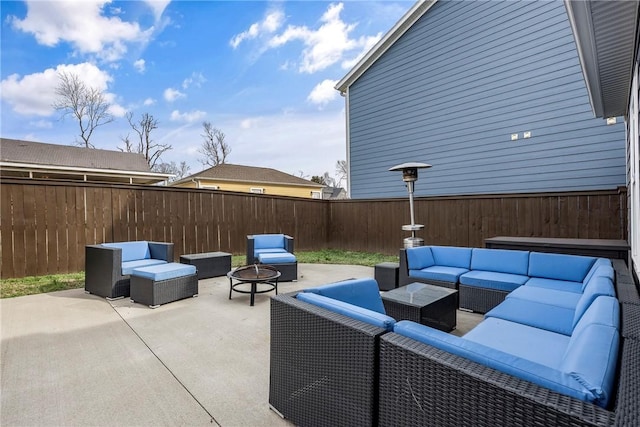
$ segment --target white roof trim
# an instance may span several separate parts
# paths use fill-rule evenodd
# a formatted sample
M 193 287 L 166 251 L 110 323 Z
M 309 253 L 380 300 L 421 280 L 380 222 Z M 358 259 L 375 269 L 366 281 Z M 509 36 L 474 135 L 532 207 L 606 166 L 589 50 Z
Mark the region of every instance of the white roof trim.
M 19 170 L 44 170 L 48 171 L 71 172 L 93 175 L 115 175 L 128 176 L 143 177 L 158 178 L 165 180 L 175 175 L 152 172 L 129 171 L 123 170 L 100 169 L 65 166 L 39 165 L 40 164 L 10 162 L 0 161 L 0 168 Z
M 339 90 L 341 94 L 345 94 L 348 87 L 356 81 L 374 63 L 420 18 L 435 4 L 437 0 L 419 0 L 412 7 L 383 37 L 336 85 L 335 89 Z

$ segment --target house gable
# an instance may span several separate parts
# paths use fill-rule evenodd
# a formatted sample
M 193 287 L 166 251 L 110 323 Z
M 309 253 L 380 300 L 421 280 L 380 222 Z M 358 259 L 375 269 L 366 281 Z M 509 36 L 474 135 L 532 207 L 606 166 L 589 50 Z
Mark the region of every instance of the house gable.
M 476 2 L 438 1 L 347 88 L 350 188 L 352 198 L 398 197 L 406 195 L 404 184 L 393 174 L 385 172 L 393 165 L 410 161 L 426 162 L 434 166 L 422 175 L 416 186 L 416 196 L 608 189 L 625 184 L 624 124 L 610 125 L 593 117 L 566 11 L 562 2 Z

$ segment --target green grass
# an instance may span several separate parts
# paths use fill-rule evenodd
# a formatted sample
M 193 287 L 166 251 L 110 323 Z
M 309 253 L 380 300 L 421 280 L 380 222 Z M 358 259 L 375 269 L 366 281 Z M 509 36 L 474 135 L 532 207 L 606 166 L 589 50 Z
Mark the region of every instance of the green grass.
M 0 279 L 0 298 L 8 298 L 84 287 L 84 272 L 77 273 L 29 277 L 10 279 Z M 398 261 L 398 257 L 373 253 L 368 253 L 327 249 L 328 250 L 300 252 L 295 253 L 299 263 L 360 265 L 372 267 L 381 262 L 387 262 Z M 246 264 L 245 255 L 232 255 L 232 267 L 237 267 Z

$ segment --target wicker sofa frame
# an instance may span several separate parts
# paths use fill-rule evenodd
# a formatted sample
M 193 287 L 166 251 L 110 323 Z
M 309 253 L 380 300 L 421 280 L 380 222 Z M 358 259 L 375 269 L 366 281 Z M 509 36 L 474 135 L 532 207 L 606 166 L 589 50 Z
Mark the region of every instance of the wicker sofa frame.
M 112 299 L 127 297 L 130 295 L 130 275 L 122 275 L 122 250 L 118 248 L 108 247 L 100 245 L 87 245 L 85 248 L 85 291 L 92 294 Z M 174 244 L 162 242 L 148 242 L 151 256 L 151 258 L 173 262 L 174 252 Z
M 616 393 L 607 409 L 556 392 L 392 332 L 386 333 L 378 329 L 296 300 L 293 295 L 275 297 L 272 301 L 271 328 L 271 374 L 270 405 L 297 425 L 440 426 L 512 426 L 516 425 L 591 426 L 636 426 L 640 417 L 638 394 L 640 387 L 640 299 L 637 288 L 624 262 L 613 260 L 616 276 L 616 290 L 621 306 L 621 333 Z M 375 370 L 366 374 L 349 370 L 349 355 L 355 366 L 371 363 Z M 372 401 L 376 409 L 372 416 L 365 416 Z M 356 382 L 363 378 L 371 384 Z
M 416 277 L 410 277 L 409 274 L 408 264 L 406 252 L 406 249 L 400 249 L 399 256 L 399 263 L 398 280 L 399 286 L 404 286 L 416 282 L 430 284 L 458 290 L 459 288 L 459 283 L 455 283 L 446 281 L 442 281 L 431 279 L 424 279 Z
M 380 336 L 385 333 L 383 329 L 295 299 L 296 292 L 274 296 L 271 300 L 271 324 L 269 405 L 279 414 L 298 426 L 371 426 L 376 424 L 377 398 L 378 350 Z

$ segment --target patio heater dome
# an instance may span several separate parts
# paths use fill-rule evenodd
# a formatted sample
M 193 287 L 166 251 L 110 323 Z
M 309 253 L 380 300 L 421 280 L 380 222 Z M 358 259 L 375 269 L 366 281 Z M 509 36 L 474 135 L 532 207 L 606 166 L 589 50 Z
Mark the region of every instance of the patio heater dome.
M 431 168 L 430 164 L 414 162 L 409 162 L 391 167 L 388 171 L 402 171 L 402 180 L 406 183 L 409 195 L 410 209 L 410 217 L 411 223 L 407 225 L 402 225 L 402 230 L 411 232 L 411 237 L 404 238 L 404 247 L 407 248 L 415 247 L 424 245 L 424 239 L 416 237 L 416 231 L 424 229 L 424 225 L 419 224 L 415 224 L 413 196 L 415 183 L 418 178 L 418 169 L 422 169 Z

